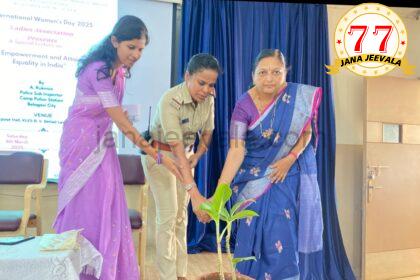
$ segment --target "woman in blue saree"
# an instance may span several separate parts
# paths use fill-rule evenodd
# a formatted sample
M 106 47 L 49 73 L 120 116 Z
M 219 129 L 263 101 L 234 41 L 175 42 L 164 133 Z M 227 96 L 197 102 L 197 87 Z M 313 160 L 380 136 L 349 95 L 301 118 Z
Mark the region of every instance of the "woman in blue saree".
M 238 222 L 235 251 L 235 257 L 255 256 L 257 260 L 238 263 L 237 270 L 241 273 L 259 280 L 300 279 L 322 279 L 322 237 L 323 227 L 320 195 L 317 179 L 317 167 L 315 157 L 315 152 L 317 133 L 316 118 L 322 92 L 320 88 L 307 85 L 286 82 L 286 65 L 282 52 L 269 49 L 261 52 L 256 59 L 252 73 L 254 86 L 237 101 L 231 120 L 230 135 L 230 147 L 219 183 L 231 184 L 235 201 L 243 201 L 248 208 L 257 212 L 260 216 Z M 310 144 L 313 133 L 315 135 L 314 146 Z

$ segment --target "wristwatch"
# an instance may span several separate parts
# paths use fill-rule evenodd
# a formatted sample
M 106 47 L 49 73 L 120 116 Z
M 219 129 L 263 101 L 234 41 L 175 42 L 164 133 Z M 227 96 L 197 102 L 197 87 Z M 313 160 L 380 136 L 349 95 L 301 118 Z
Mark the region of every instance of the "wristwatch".
M 196 186 L 195 182 L 193 182 L 188 184 L 187 184 L 183 186 L 186 191 L 192 190 L 191 189 L 195 186 Z

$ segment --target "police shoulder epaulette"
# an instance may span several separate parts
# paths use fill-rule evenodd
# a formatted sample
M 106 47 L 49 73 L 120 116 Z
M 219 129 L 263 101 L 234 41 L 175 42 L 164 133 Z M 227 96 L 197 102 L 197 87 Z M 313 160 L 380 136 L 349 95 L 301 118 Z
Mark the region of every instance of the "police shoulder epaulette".
M 171 106 L 172 106 L 178 110 L 181 108 L 182 103 L 178 100 L 176 98 L 172 98 L 170 102 Z

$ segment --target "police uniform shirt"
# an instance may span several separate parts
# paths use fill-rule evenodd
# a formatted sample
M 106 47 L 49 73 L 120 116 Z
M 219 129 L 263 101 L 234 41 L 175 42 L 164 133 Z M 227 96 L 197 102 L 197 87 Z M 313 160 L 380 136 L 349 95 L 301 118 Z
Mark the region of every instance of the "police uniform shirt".
M 158 104 L 157 110 L 153 120 L 150 133 L 153 139 L 166 144 L 172 141 L 183 141 L 184 146 L 187 147 L 194 144 L 197 132 L 202 131 L 212 131 L 214 128 L 214 100 L 213 96 L 209 96 L 201 103 L 195 104 L 184 82 L 168 90 L 161 98 Z

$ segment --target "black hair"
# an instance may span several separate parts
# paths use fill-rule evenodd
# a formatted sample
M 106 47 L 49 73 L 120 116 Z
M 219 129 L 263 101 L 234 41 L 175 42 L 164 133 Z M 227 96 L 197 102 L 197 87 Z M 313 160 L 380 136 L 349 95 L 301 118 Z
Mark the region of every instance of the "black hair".
M 187 67 L 186 71 L 191 75 L 192 75 L 203 70 L 208 69 L 213 70 L 219 74 L 221 74 L 221 68 L 217 59 L 213 56 L 207 53 L 200 53 L 191 57 L 187 65 Z
M 81 57 L 78 62 L 78 66 L 75 74 L 77 78 L 85 68 L 91 63 L 97 61 L 102 61 L 106 63 L 102 68 L 98 69 L 97 78 L 101 79 L 110 77 L 110 72 L 117 58 L 117 52 L 111 41 L 111 37 L 114 36 L 118 42 L 144 38 L 146 39 L 146 46 L 149 42 L 149 37 L 147 28 L 143 21 L 135 16 L 127 15 L 122 17 L 121 17 L 115 25 L 111 33 L 107 36 L 98 44 L 92 47 L 88 52 L 88 53 Z M 128 68 L 128 77 L 130 74 Z
M 260 52 L 257 56 L 254 62 L 252 69 L 252 73 L 254 73 L 256 68 L 261 60 L 268 57 L 274 57 L 278 59 L 283 65 L 286 69 L 286 62 L 283 54 L 280 50 L 276 49 L 264 49 L 260 51 Z

